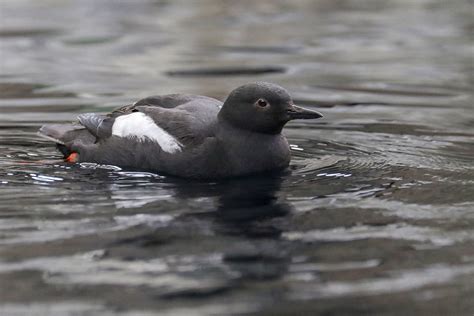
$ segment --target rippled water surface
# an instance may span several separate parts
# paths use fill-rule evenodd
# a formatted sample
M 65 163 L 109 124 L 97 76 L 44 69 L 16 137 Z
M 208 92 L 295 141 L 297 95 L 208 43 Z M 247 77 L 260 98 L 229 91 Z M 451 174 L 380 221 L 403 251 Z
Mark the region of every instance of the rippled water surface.
M 0 315 L 469 315 L 474 314 L 474 179 L 473 42 L 474 18 L 472 1 L 419 0 L 415 1 L 148 1 L 62 1 L 5 0 L 0 2 Z M 72 165 L 64 163 L 52 144 L 35 134 L 43 122 L 71 122 L 80 112 L 104 112 L 147 95 L 180 92 L 203 94 L 223 99 L 234 86 L 259 79 L 285 85 L 298 103 L 325 113 L 323 120 L 290 123 L 284 131 L 292 145 L 293 161 L 286 174 L 215 182 L 192 182 L 159 175 L 91 164 Z

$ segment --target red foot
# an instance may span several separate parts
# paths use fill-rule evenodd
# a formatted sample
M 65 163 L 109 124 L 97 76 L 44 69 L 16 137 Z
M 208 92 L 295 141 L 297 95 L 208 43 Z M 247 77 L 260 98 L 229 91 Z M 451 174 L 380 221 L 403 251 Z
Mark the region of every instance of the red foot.
M 66 162 L 75 163 L 78 161 L 78 155 L 79 157 L 78 153 L 74 152 L 73 151 L 70 155 L 65 158 L 65 160 Z

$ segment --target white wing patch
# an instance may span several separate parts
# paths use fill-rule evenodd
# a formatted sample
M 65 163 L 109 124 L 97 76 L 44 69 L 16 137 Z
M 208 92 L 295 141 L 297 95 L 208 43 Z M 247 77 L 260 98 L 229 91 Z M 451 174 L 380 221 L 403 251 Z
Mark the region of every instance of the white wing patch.
M 135 112 L 130 114 L 120 116 L 116 118 L 112 128 L 112 135 L 123 137 L 136 137 L 143 142 L 146 138 L 147 139 L 157 142 L 164 152 L 175 153 L 181 151 L 183 145 L 175 138 L 156 124 L 153 120 L 145 114 L 140 112 Z

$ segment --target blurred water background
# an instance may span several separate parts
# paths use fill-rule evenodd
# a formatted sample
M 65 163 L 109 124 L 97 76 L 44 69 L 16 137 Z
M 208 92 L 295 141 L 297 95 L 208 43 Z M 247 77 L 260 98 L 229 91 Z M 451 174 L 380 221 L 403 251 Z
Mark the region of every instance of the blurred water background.
M 0 0 L 0 315 L 431 315 L 474 315 L 474 165 L 473 56 L 474 6 L 472 1 L 414 0 L 384 1 L 366 0 L 222 1 Z M 285 130 L 294 154 L 288 174 L 214 182 L 192 182 L 154 174 L 92 164 L 70 165 L 62 162 L 53 145 L 35 135 L 41 124 L 73 121 L 79 113 L 107 111 L 149 95 L 181 92 L 207 95 L 222 99 L 237 85 L 258 80 L 275 82 L 289 89 L 296 103 L 324 112 L 324 120 L 290 123 Z

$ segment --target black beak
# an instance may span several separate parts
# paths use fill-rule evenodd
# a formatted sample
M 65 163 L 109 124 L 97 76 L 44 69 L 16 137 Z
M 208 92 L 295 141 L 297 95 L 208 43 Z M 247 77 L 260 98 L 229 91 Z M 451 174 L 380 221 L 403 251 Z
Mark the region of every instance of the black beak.
M 287 113 L 288 115 L 290 120 L 299 119 L 315 119 L 323 117 L 323 115 L 319 112 L 313 110 L 309 110 L 298 106 L 292 105 L 287 109 Z

